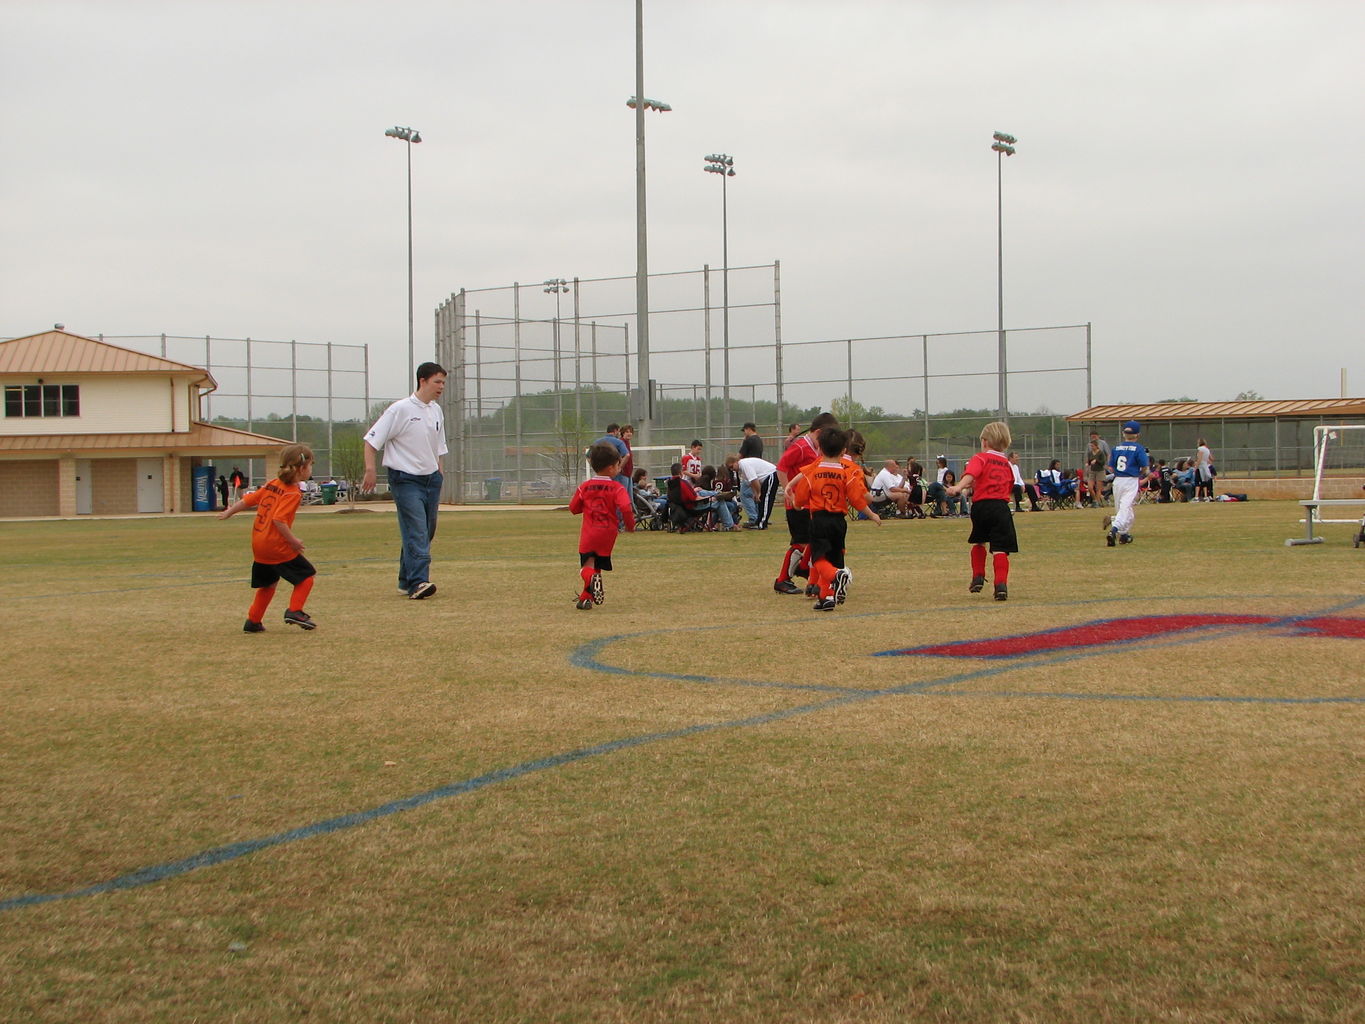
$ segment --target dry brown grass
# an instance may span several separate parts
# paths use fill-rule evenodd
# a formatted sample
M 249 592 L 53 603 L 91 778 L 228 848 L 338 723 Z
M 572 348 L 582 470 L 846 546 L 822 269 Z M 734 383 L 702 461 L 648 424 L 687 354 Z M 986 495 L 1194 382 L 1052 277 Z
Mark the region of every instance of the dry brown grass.
M 307 635 L 285 629 L 278 596 L 264 635 L 244 636 L 246 523 L 192 520 L 0 524 L 8 559 L 0 745 L 0 899 L 72 891 L 238 841 L 265 837 L 518 766 L 508 777 L 402 812 L 121 891 L 0 910 L 0 1019 L 49 1021 L 824 1021 L 1365 1021 L 1361 639 L 1292 638 L 1284 628 L 1233 628 L 1001 661 L 869 655 L 919 644 L 1024 633 L 1119 617 L 1179 613 L 1362 616 L 1361 556 L 1340 527 L 1321 548 L 1288 549 L 1296 505 L 1143 507 L 1135 546 L 1108 551 L 1090 511 L 1024 516 L 1008 604 L 966 594 L 965 522 L 894 523 L 852 529 L 850 603 L 831 616 L 769 589 L 782 538 L 769 534 L 623 537 L 603 608 L 574 610 L 576 523 L 560 512 L 454 514 L 443 518 L 432 601 L 406 602 L 393 595 L 396 536 L 390 516 L 307 515 L 298 526 L 322 574 L 309 605 L 321 628 Z

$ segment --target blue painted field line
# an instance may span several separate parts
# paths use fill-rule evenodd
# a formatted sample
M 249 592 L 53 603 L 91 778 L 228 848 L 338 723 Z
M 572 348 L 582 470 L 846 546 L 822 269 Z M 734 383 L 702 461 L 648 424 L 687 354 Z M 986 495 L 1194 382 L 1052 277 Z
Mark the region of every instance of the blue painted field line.
M 670 731 L 623 738 L 497 770 L 388 803 L 264 837 L 214 847 L 182 859 L 142 868 L 97 884 L 65 892 L 30 894 L 0 901 L 0 912 L 145 886 L 203 868 L 226 863 L 272 847 L 342 831 L 437 801 L 477 791 L 488 786 L 630 748 L 723 730 L 746 728 L 889 696 L 923 695 L 966 682 L 1005 674 L 1021 669 L 1058 665 L 1104 655 L 1104 649 L 1085 648 L 1041 659 L 997 665 L 891 688 L 871 690 L 835 690 L 837 695 L 828 700 L 717 723 L 705 723 Z M 1256 698 L 1241 696 L 1162 696 L 1032 693 L 1015 691 L 994 695 L 999 697 L 1170 702 L 1293 704 L 1365 703 L 1365 697 L 1317 698 Z M 570 658 L 575 665 L 601 671 L 685 681 L 722 682 L 712 677 L 636 671 L 602 664 L 596 654 L 615 641 L 687 630 L 683 628 L 603 638 L 581 646 Z M 1359 596 L 1327 610 L 1193 636 L 1182 636 L 1168 643 L 1156 642 L 1153 647 L 1182 646 L 1236 633 L 1279 628 L 1296 621 L 1331 614 L 1365 603 Z M 753 681 L 739 681 L 739 685 L 762 685 Z M 731 627 L 701 627 L 710 630 Z

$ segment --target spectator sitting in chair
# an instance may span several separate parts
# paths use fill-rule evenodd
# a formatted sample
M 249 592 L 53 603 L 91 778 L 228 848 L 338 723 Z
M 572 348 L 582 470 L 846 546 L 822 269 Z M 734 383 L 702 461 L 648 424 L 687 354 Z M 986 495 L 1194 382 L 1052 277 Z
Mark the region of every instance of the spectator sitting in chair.
M 936 458 L 936 479 L 928 484 L 926 490 L 926 497 L 931 506 L 930 516 L 948 515 L 945 475 L 950 472 L 946 456 L 941 455 Z
M 717 514 L 718 528 L 725 531 L 734 531 L 740 528 L 737 522 L 739 507 L 735 491 L 731 488 L 727 488 L 720 479 L 716 467 L 708 465 L 703 468 L 701 475 L 701 486 L 695 490 L 701 499 L 711 499 Z
M 955 497 L 948 493 L 948 489 L 956 485 L 956 475 L 952 470 L 948 470 L 943 474 L 944 502 L 947 510 L 944 514 L 950 517 L 960 517 L 969 515 L 969 507 L 967 498 L 960 494 Z
M 647 468 L 637 468 L 634 473 L 633 485 L 635 493 L 643 495 L 654 508 L 657 513 L 662 514 L 667 504 L 667 496 L 660 495 L 655 485 L 649 476 Z
M 1181 501 L 1188 502 L 1193 500 L 1196 488 L 1194 468 L 1190 465 L 1189 460 L 1183 458 L 1178 460 L 1172 473 L 1172 500 L 1178 494 Z
M 713 506 L 710 502 L 702 500 L 690 481 L 682 472 L 682 463 L 674 463 L 671 467 L 671 474 L 667 486 L 668 513 L 670 523 L 681 532 L 704 529 L 704 514 L 713 510 Z M 699 516 L 703 517 L 701 524 L 693 521 Z
M 1012 497 L 1015 512 L 1022 512 L 1020 501 L 1026 494 L 1030 501 L 1030 511 L 1036 512 L 1041 510 L 1039 506 L 1040 495 L 1035 484 L 1031 483 L 1025 483 L 1018 465 L 1017 454 L 1012 450 L 1007 454 L 1013 473 Z
M 893 505 L 900 516 L 905 518 L 908 514 L 910 491 L 898 461 L 892 458 L 886 460 L 883 467 L 873 479 L 869 491 L 869 499 L 874 511 L 885 518 Z

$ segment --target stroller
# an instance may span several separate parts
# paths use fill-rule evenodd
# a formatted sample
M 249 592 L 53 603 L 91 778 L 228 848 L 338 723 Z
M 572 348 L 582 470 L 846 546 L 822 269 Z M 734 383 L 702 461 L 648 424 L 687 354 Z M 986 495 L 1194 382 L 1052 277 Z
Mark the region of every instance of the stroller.
M 632 505 L 636 523 L 636 529 L 646 531 L 659 531 L 664 529 L 667 505 L 666 501 L 643 493 L 637 490 L 632 489 Z
M 1074 476 L 1063 476 L 1059 482 L 1055 482 L 1045 471 L 1038 471 L 1035 477 L 1040 497 L 1049 509 L 1075 508 L 1078 479 Z

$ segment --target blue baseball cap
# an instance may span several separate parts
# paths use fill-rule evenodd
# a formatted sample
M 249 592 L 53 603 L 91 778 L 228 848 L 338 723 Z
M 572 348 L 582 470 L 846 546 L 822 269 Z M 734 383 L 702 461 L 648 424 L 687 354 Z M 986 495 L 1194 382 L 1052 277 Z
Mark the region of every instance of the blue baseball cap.
M 1125 433 L 1137 434 L 1141 432 L 1141 424 L 1135 420 L 1130 420 L 1123 424 L 1122 430 Z

